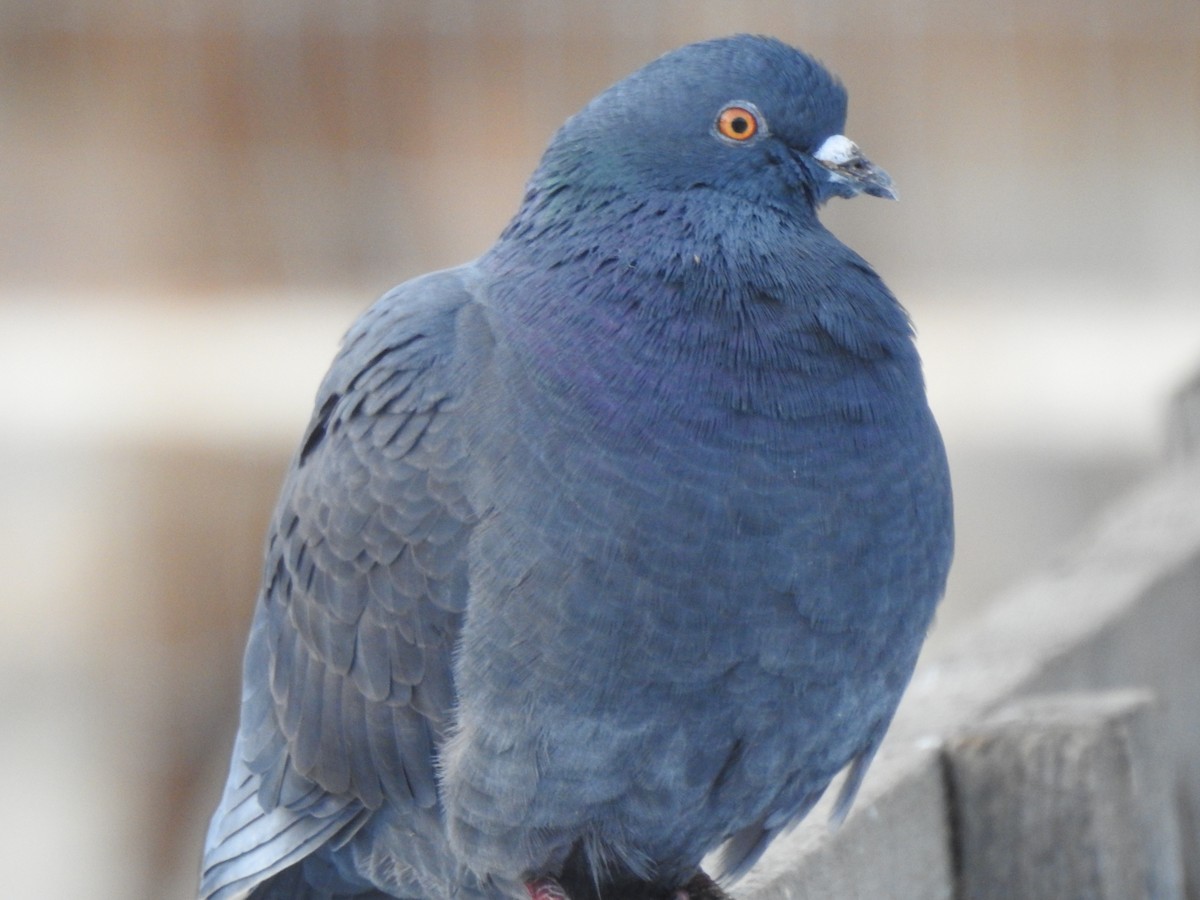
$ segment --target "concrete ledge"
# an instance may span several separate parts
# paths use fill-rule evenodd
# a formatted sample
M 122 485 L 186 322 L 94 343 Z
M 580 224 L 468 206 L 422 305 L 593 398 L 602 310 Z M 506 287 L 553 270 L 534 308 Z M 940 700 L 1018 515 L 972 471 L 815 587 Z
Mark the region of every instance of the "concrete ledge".
M 1194 458 L 1200 455 L 1200 369 L 1171 397 L 1167 434 L 1168 452 L 1174 458 Z
M 1149 691 L 1127 689 L 1103 692 L 1048 695 L 1014 701 L 956 737 L 948 746 L 947 759 L 953 812 L 960 900 L 1056 900 L 1066 897 L 1124 900 L 1180 897 L 1182 888 L 1177 823 L 1162 757 L 1160 714 Z
M 778 898 L 911 898 L 915 900 L 956 896 L 954 855 L 937 747 L 974 726 L 1003 704 L 1034 694 L 1130 687 L 1149 690 L 1161 702 L 1159 748 L 1177 810 L 1189 897 L 1200 893 L 1200 700 L 1200 464 L 1169 467 L 1114 507 L 1060 563 L 1010 592 L 940 650 L 923 658 L 887 740 L 845 825 L 835 833 L 827 825 L 825 805 L 792 833 L 778 840 L 756 868 L 734 890 L 739 900 L 774 900 Z

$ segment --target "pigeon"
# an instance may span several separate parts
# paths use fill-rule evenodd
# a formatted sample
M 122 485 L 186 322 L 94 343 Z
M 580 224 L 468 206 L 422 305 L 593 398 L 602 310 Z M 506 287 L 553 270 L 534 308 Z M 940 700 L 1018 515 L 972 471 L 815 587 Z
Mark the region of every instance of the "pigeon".
M 822 226 L 816 212 L 830 197 L 896 196 L 891 180 L 844 135 L 847 91 L 817 60 L 775 38 L 741 35 L 689 45 L 659 58 L 597 96 L 557 131 L 529 182 L 518 211 L 491 248 L 472 263 L 415 278 L 386 293 L 349 330 L 319 392 L 270 524 L 262 582 L 245 652 L 241 715 L 226 786 L 207 833 L 199 892 L 203 900 L 377 898 L 420 900 L 699 900 L 718 897 L 778 835 L 806 815 L 839 772 L 848 769 L 834 814 L 844 815 L 891 721 L 942 593 L 952 554 L 952 501 L 944 447 L 928 405 L 910 317 L 869 265 Z

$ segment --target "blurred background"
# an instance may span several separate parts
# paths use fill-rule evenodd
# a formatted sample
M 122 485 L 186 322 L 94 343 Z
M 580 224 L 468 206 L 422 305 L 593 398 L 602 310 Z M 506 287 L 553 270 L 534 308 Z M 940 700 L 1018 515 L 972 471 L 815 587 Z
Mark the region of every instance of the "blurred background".
M 1200 359 L 1200 5 L 1193 0 L 903 0 L 893 3 L 858 0 L 614 0 L 601 4 L 544 0 L 209 0 L 0 0 L 0 698 L 0 883 L 9 897 L 190 898 L 205 820 L 217 797 L 235 718 L 241 648 L 257 585 L 264 526 L 319 379 L 352 317 L 394 282 L 480 254 L 505 224 L 552 130 L 597 91 L 660 53 L 689 41 L 739 31 L 768 32 L 812 51 L 839 73 L 851 92 L 848 133 L 898 181 L 902 202 L 834 202 L 824 221 L 872 262 L 912 312 L 955 471 L 959 558 L 934 640 L 942 640 L 994 592 L 1048 560 L 1102 505 L 1158 462 L 1165 398 Z

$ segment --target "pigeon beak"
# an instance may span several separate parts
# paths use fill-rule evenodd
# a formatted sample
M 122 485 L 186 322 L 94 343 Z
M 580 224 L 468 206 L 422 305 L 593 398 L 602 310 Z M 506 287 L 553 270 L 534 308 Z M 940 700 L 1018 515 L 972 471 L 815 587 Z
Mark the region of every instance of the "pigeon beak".
M 898 197 L 891 178 L 887 173 L 870 162 L 861 152 L 857 145 L 846 136 L 838 134 L 827 138 L 813 155 L 814 159 L 831 173 L 831 178 L 846 197 L 861 193 L 894 200 Z

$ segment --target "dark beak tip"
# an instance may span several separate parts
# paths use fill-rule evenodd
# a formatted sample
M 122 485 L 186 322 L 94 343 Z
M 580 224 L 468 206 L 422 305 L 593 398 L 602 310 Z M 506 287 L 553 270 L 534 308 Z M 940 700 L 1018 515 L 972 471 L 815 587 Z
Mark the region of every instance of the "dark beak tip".
M 899 200 L 898 192 L 894 185 L 890 181 L 885 185 L 871 186 L 865 189 L 865 193 L 878 198 L 895 201 Z

